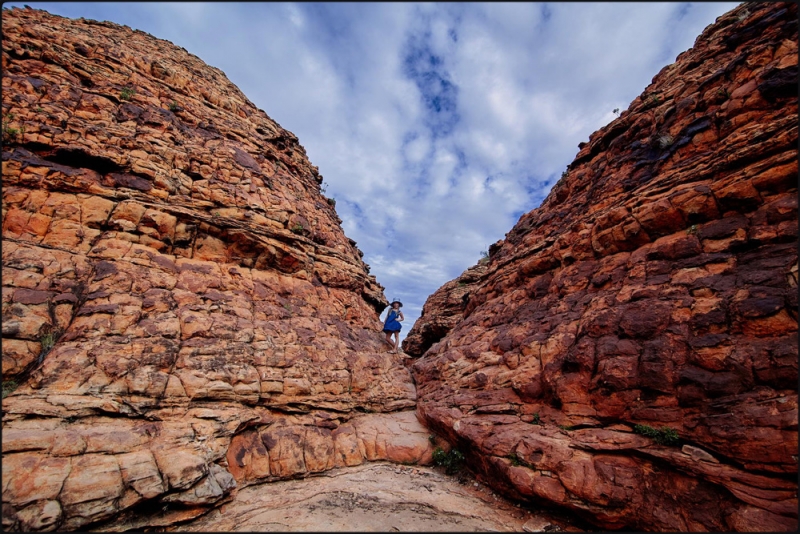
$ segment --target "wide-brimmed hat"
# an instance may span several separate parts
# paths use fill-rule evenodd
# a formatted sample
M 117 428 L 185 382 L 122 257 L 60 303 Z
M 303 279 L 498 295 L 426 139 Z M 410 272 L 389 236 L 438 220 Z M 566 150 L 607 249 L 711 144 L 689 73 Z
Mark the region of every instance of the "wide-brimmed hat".
M 398 303 L 400 306 L 401 307 L 403 306 L 402 302 L 401 302 L 398 300 L 393 300 L 389 305 L 390 307 L 394 305 L 394 303 Z

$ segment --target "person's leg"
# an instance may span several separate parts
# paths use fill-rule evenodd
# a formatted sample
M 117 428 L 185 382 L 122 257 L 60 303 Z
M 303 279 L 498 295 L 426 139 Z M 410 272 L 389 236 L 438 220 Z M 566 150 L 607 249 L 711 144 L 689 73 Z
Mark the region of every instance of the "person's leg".
M 393 345 L 394 348 L 393 353 L 397 353 L 398 352 L 399 342 L 399 331 L 395 331 L 394 334 L 395 339 Z
M 386 337 L 385 338 L 386 343 L 390 345 L 392 347 L 394 347 L 394 344 L 392 340 L 391 339 L 391 332 L 386 331 L 385 334 Z

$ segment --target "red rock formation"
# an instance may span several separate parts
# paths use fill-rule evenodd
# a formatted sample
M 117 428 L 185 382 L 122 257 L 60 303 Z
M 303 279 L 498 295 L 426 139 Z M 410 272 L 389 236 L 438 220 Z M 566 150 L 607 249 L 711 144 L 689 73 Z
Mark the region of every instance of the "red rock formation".
M 512 496 L 572 509 L 601 527 L 658 530 L 795 530 L 797 526 L 797 141 L 797 5 L 785 3 L 745 3 L 719 19 L 699 36 L 694 47 L 661 71 L 620 117 L 591 136 L 542 206 L 523 216 L 491 258 L 487 270 L 474 285 L 460 321 L 412 367 L 418 390 L 418 412 L 428 425 L 461 449 L 486 480 Z M 425 324 L 449 321 L 452 281 L 426 304 Z
M 375 459 L 430 461 L 428 435 L 410 412 L 358 415 L 414 408 L 415 388 L 399 356 L 385 353 L 377 312 L 387 305 L 382 288 L 369 273 L 354 242 L 345 236 L 331 202 L 320 194 L 321 177 L 296 138 L 259 110 L 219 71 L 170 43 L 116 24 L 59 18 L 38 10 L 3 10 L 3 192 L 2 303 L 3 327 L 3 527 L 14 530 L 67 530 L 100 524 L 124 511 L 139 516 L 138 525 L 168 524 L 196 516 L 246 483 L 298 476 Z
M 463 319 L 463 313 L 469 300 L 471 292 L 475 289 L 475 285 L 487 271 L 485 262 L 476 265 L 466 270 L 456 279 L 445 284 L 427 299 L 420 316 L 404 340 L 402 346 L 405 353 L 411 356 L 418 357 L 427 351 L 431 346 L 442 338 L 456 325 Z

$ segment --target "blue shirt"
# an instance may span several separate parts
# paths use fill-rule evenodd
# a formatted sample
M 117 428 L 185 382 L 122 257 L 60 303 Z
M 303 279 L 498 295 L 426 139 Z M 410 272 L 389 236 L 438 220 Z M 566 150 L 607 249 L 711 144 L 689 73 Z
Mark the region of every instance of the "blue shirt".
M 400 312 L 392 309 L 389 313 L 385 322 L 383 330 L 388 331 L 400 331 L 402 327 L 401 323 L 397 319 Z

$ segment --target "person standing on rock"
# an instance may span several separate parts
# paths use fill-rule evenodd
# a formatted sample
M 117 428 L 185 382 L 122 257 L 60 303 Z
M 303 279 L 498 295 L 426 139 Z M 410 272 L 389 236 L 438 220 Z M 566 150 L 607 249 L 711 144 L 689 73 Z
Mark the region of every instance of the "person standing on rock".
M 385 341 L 393 348 L 388 352 L 396 355 L 399 345 L 399 333 L 402 327 L 403 326 L 399 323 L 404 320 L 404 316 L 400 309 L 403 304 L 399 301 L 395 300 L 391 304 L 384 324 L 383 331 L 386 335 Z M 390 338 L 394 333 L 394 341 Z

